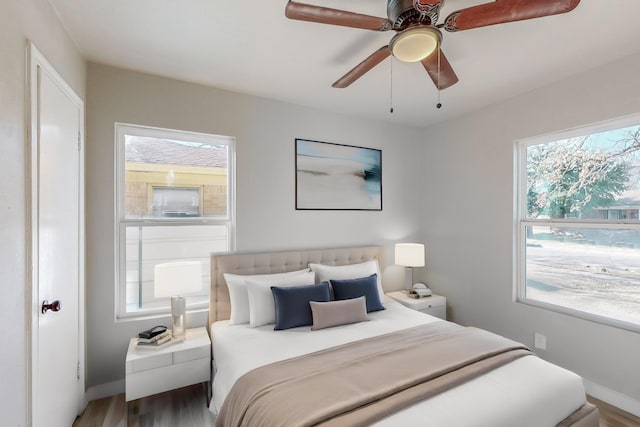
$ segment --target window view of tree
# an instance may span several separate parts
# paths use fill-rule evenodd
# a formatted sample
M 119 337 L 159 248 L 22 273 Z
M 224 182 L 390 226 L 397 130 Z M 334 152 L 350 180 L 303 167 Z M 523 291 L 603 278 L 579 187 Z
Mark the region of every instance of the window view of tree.
M 632 126 L 568 139 L 523 145 L 526 166 L 520 172 L 526 175 L 526 186 L 520 193 L 523 210 L 520 222 L 523 243 L 520 249 L 524 255 L 524 272 L 519 296 L 530 301 L 538 301 L 603 318 L 640 326 L 640 126 Z
M 528 211 L 530 216 L 537 217 L 543 213 L 552 218 L 563 218 L 574 217 L 592 212 L 594 208 L 608 207 L 629 187 L 629 165 L 616 153 L 608 153 L 598 148 L 588 147 L 589 137 L 532 146 L 527 150 L 528 200 Z

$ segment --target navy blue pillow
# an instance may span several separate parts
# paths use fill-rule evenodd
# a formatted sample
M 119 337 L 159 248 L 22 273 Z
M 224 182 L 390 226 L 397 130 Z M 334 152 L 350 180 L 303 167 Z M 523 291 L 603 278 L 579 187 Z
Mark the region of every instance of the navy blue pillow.
M 312 312 L 309 301 L 324 302 L 329 302 L 329 282 L 321 282 L 323 283 L 313 285 L 286 287 L 271 286 L 271 290 L 274 298 L 275 308 L 275 316 L 276 322 L 274 330 L 283 330 L 300 326 L 307 326 L 313 324 Z
M 361 296 L 365 296 L 366 302 L 367 312 L 379 311 L 385 309 L 381 302 L 377 286 L 377 274 L 373 274 L 370 276 L 356 279 L 340 280 L 330 280 L 336 300 L 342 300 L 356 298 Z

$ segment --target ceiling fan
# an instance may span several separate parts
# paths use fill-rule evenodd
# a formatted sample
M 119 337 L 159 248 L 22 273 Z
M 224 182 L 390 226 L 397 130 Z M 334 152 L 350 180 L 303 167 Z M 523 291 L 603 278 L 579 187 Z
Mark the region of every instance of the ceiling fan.
M 378 31 L 387 31 L 392 30 L 396 32 L 389 44 L 380 48 L 331 85 L 336 88 L 346 88 L 385 59 L 391 55 L 402 61 L 409 62 L 421 62 L 423 66 L 439 90 L 445 89 L 458 82 L 458 77 L 440 47 L 442 36 L 441 28 L 452 32 L 570 12 L 579 4 L 580 0 L 497 0 L 463 9 L 450 13 L 441 24 L 437 24 L 441 8 L 446 0 L 387 0 L 387 18 L 383 18 L 335 9 L 295 2 L 290 0 L 285 8 L 285 16 L 290 19 Z

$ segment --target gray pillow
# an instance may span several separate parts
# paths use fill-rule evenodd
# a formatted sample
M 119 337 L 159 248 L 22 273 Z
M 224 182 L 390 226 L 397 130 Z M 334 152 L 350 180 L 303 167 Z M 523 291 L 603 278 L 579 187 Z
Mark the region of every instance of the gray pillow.
M 336 301 L 324 302 L 320 302 L 310 301 L 310 305 L 312 313 L 313 323 L 312 330 L 317 330 L 342 325 L 350 324 L 368 320 L 367 315 L 366 300 L 364 296 L 356 298 Z

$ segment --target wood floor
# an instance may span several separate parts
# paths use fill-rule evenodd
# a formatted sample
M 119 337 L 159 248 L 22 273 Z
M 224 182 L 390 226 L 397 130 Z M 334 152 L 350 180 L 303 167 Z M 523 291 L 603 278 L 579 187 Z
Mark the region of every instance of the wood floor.
M 213 426 L 215 418 L 208 408 L 206 385 L 199 384 L 192 386 L 136 400 L 127 405 L 123 394 L 90 402 L 82 415 L 74 422 L 73 427 L 122 427 L 127 426 L 126 420 L 128 415 L 130 427 L 190 427 Z
M 215 419 L 207 407 L 206 390 L 201 384 L 137 400 L 127 409 L 123 394 L 90 402 L 85 411 L 74 423 L 72 427 L 126 427 L 127 412 L 129 412 L 129 426 L 142 427 L 198 427 L 213 426 Z M 640 427 L 640 419 L 617 408 L 589 396 L 588 400 L 599 407 L 600 413 L 600 427 Z
M 593 396 L 587 396 L 588 400 L 599 408 L 600 414 L 600 427 L 640 427 L 640 417 L 637 417 L 622 410 L 592 397 Z

